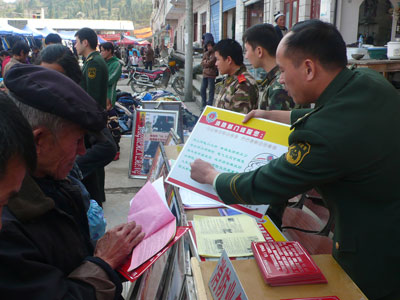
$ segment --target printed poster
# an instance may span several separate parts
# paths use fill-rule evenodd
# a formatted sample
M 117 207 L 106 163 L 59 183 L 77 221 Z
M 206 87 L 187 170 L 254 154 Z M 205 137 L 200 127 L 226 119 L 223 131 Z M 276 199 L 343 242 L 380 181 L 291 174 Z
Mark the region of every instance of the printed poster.
M 171 129 L 177 130 L 178 118 L 178 112 L 172 111 L 138 109 L 136 112 L 134 127 L 132 133 L 132 140 L 129 176 L 133 178 L 146 178 L 151 168 L 153 159 L 155 155 L 160 142 L 164 144 L 167 140 Z
M 264 165 L 286 153 L 288 148 L 288 137 L 290 133 L 290 125 L 262 119 L 253 119 L 245 124 L 241 123 L 245 115 L 234 112 L 209 106 L 207 106 L 185 144 L 177 160 L 169 174 L 166 180 L 168 183 L 185 188 L 217 201 L 220 201 L 216 193 L 211 185 L 201 184 L 195 181 L 190 178 L 190 165 L 195 159 L 199 158 L 210 163 L 220 172 L 230 172 L 235 173 L 252 171 Z M 247 208 L 239 205 L 231 205 L 244 212 L 260 218 L 263 216 L 259 213 L 255 214 Z

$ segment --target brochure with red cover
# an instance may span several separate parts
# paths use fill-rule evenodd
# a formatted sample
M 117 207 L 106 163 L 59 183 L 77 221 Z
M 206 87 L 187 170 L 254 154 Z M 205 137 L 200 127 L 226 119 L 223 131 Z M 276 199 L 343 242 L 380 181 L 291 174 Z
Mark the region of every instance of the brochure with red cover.
M 125 263 L 117 271 L 122 275 L 128 280 L 132 282 L 136 281 L 148 268 L 153 264 L 170 248 L 190 229 L 190 226 L 178 226 L 176 229 L 176 234 L 174 238 L 163 248 L 156 254 L 137 268 L 131 271 L 128 271 L 131 263 L 131 254 L 127 259 Z
M 283 300 L 341 300 L 336 296 L 325 296 L 323 297 L 318 297 L 304 298 L 300 298 L 284 299 L 280 299 Z
M 287 242 L 253 242 L 252 245 L 253 254 L 261 271 L 263 277 L 266 283 L 272 286 L 294 285 L 303 284 L 327 283 L 326 279 L 311 257 L 298 241 L 289 241 Z

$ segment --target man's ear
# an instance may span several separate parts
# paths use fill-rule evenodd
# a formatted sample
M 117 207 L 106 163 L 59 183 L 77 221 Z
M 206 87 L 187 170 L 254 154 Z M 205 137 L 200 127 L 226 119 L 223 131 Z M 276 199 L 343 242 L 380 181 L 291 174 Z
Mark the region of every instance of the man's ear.
M 52 137 L 52 135 L 50 131 L 47 128 L 43 127 L 39 127 L 33 130 L 34 141 L 36 146 L 36 150 L 37 154 L 40 154 L 43 150 L 44 152 L 45 147 L 49 145 L 48 140 L 48 139 Z
M 258 46 L 257 46 L 255 50 L 256 54 L 258 57 L 258 58 L 262 58 L 263 56 L 263 51 L 262 47 Z
M 84 47 L 88 47 L 89 43 L 88 45 L 88 40 L 84 39 L 86 40 L 81 41 L 81 45 L 82 43 Z
M 309 81 L 313 80 L 316 76 L 316 66 L 315 62 L 309 59 L 306 59 L 303 63 L 305 75 L 306 80 Z
M 227 59 L 228 64 L 230 64 L 234 61 L 233 60 L 231 56 L 227 56 L 226 61 Z

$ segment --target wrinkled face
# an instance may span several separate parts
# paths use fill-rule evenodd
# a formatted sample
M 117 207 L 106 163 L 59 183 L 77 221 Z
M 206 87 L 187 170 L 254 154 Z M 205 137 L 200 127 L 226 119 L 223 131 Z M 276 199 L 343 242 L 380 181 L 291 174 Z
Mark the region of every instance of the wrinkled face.
M 257 56 L 256 51 L 256 49 L 253 49 L 251 45 L 246 42 L 245 45 L 245 56 L 254 68 L 258 68 L 261 67 L 261 59 Z
M 83 44 L 80 40 L 78 36 L 77 35 L 76 40 L 75 46 L 74 46 L 78 54 L 79 55 L 83 55 L 84 49 L 85 48 Z
M 276 22 L 279 27 L 285 27 L 285 16 L 280 16 L 277 20 Z
M 21 186 L 23 180 L 25 176 L 26 170 L 25 164 L 22 161 L 18 156 L 13 156 L 8 162 L 6 168 L 5 174 L 1 177 L 0 182 L 0 230 L 2 225 L 1 218 L 3 206 L 7 204 L 9 198 L 18 192 Z
M 219 53 L 218 51 L 215 52 L 216 60 L 216 65 L 218 69 L 220 74 L 225 75 L 223 74 L 228 74 L 228 73 L 230 66 L 228 60 L 229 59 L 224 59 Z
M 68 124 L 63 127 L 60 132 L 55 135 L 45 128 L 40 137 L 37 137 L 34 129 L 35 140 L 37 144 L 37 148 L 38 160 L 37 169 L 35 173 L 38 177 L 49 176 L 58 180 L 66 178 L 73 166 L 77 155 L 83 155 L 86 151 L 84 143 L 84 138 L 85 130 L 79 126 L 74 124 Z
M 295 103 L 302 104 L 308 103 L 306 94 L 307 92 L 307 87 L 305 87 L 305 83 L 304 76 L 305 72 L 303 64 L 300 64 L 297 68 L 293 63 L 291 59 L 285 55 L 286 43 L 285 43 L 287 35 L 285 36 L 280 43 L 277 50 L 276 60 L 278 65 L 281 72 L 280 83 L 284 85 L 288 93 L 288 95 L 292 97 Z

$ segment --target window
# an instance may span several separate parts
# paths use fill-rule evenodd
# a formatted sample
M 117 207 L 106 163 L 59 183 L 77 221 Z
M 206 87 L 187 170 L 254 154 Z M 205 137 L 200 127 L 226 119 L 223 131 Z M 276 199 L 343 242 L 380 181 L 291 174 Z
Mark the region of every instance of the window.
M 312 0 L 311 3 L 311 11 L 310 15 L 311 19 L 319 19 L 320 17 L 320 8 L 321 0 Z
M 246 15 L 245 13 L 246 19 L 246 28 L 249 28 L 254 25 L 263 23 L 263 18 L 264 2 L 260 1 L 253 4 L 246 6 Z
M 289 29 L 295 24 L 298 22 L 299 4 L 299 0 L 285 0 L 285 6 L 284 4 L 285 12 L 284 10 L 285 18 L 285 22 L 286 22 L 285 26 Z
M 202 36 L 206 33 L 207 27 L 206 28 L 207 20 L 207 12 L 205 12 L 201 14 L 201 36 Z

